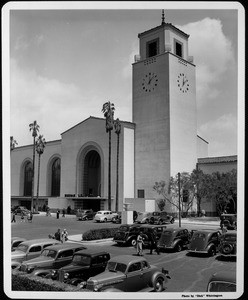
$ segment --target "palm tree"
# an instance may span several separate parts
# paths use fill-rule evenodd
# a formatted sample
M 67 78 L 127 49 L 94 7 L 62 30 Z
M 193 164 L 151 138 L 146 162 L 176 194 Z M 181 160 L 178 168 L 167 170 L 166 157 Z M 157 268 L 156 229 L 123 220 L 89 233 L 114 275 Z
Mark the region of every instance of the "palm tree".
M 115 132 L 117 135 L 117 159 L 116 176 L 116 211 L 118 211 L 119 193 L 119 136 L 121 132 L 121 124 L 119 120 L 119 118 L 118 117 L 114 123 L 115 131 Z
M 106 119 L 106 132 L 109 133 L 109 155 L 108 174 L 108 209 L 111 210 L 111 131 L 113 130 L 114 112 L 115 108 L 113 103 L 109 103 L 111 102 L 109 101 L 105 103 L 104 102 L 102 109 L 103 114 L 104 112 L 104 116 Z
M 10 151 L 14 150 L 16 144 L 17 146 L 18 144 L 16 140 L 15 141 L 12 135 L 10 138 Z
M 42 154 L 43 154 L 46 142 L 42 135 L 39 135 L 38 139 L 36 141 L 36 151 L 38 154 L 38 170 L 37 187 L 37 195 L 35 209 L 37 211 L 38 200 L 39 194 L 39 185 L 40 169 L 40 159 Z
M 35 138 L 37 137 L 39 129 L 39 126 L 35 120 L 33 123 L 29 124 L 29 130 L 32 131 L 33 141 L 33 163 L 32 180 L 32 186 L 31 203 L 31 210 L 33 213 L 33 206 L 34 190 L 34 182 L 35 166 Z

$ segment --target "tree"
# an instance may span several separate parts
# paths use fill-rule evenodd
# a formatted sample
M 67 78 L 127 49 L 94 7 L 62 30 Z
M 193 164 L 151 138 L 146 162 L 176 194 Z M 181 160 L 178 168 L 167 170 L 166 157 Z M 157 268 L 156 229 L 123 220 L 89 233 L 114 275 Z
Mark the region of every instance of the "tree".
M 118 118 L 117 118 L 115 122 L 114 121 L 115 132 L 117 135 L 117 159 L 116 176 L 116 211 L 118 211 L 119 193 L 119 136 L 121 132 L 121 124 Z
M 33 206 L 34 190 L 34 182 L 35 166 L 35 140 L 38 134 L 39 130 L 39 126 L 35 120 L 33 123 L 29 124 L 29 129 L 32 133 L 33 141 L 33 163 L 32 180 L 32 186 L 31 203 L 31 211 L 33 211 Z
M 12 137 L 14 136 L 10 136 L 10 151 L 14 150 L 15 146 L 18 145 L 17 141 Z
M 105 103 L 104 102 L 102 109 L 103 114 L 104 112 L 104 116 L 106 119 L 106 132 L 109 133 L 109 155 L 108 174 L 108 209 L 111 210 L 111 131 L 113 130 L 114 124 L 113 126 L 114 120 L 114 111 L 115 109 L 114 104 L 109 101 Z
M 42 135 L 39 135 L 38 139 L 36 141 L 36 151 L 38 154 L 38 170 L 37 187 L 37 195 L 35 208 L 36 212 L 38 209 L 37 209 L 39 194 L 39 185 L 40 169 L 40 159 L 42 154 L 43 154 L 46 142 Z

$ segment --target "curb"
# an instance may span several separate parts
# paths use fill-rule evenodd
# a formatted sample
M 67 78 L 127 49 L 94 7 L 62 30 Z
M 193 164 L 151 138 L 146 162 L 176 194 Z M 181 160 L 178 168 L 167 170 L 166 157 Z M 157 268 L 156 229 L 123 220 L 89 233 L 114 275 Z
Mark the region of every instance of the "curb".
M 73 242 L 78 242 L 86 244 L 102 243 L 106 243 L 113 242 L 113 238 L 104 239 L 96 240 L 85 241 L 80 239 L 81 240 L 75 239 L 72 237 L 70 238 L 69 236 L 68 241 Z

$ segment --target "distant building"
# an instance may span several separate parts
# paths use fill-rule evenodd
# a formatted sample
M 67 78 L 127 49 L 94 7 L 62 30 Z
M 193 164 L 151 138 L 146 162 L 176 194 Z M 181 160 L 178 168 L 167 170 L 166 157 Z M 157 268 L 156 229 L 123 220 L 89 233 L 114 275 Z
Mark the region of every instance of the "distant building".
M 135 56 L 135 61 L 133 65 L 133 84 L 132 88 L 133 96 L 132 107 L 133 115 L 132 122 L 121 121 L 119 164 L 119 207 L 121 211 L 124 203 L 131 203 L 133 208 L 140 211 L 147 209 L 152 210 L 154 201 L 158 196 L 153 190 L 153 186 L 156 181 L 164 180 L 168 182 L 171 176 L 175 176 L 179 172 L 191 172 L 197 166 L 208 173 L 220 168 L 228 170 L 237 165 L 237 159 L 229 158 L 208 158 L 208 142 L 197 135 L 196 92 L 195 66 L 193 62 L 193 57 L 188 54 L 188 35 L 169 23 L 162 21 L 161 25 L 139 34 L 139 54 Z M 41 161 L 38 204 L 40 208 L 45 204 L 54 209 L 70 206 L 75 210 L 79 208 L 97 210 L 107 208 L 108 182 L 108 136 L 105 129 L 105 119 L 92 116 L 71 128 L 61 134 L 61 139 L 47 143 Z M 11 151 L 11 204 L 31 207 L 32 169 L 32 145 L 22 146 Z M 111 208 L 115 211 L 117 135 L 112 131 L 111 195 L 112 199 Z M 35 174 L 35 187 L 37 183 L 37 174 Z

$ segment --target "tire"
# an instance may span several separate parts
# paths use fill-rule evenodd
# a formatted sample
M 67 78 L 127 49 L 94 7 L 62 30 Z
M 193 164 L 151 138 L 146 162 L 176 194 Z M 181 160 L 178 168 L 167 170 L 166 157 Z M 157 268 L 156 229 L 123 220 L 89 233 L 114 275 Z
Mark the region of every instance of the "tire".
M 233 250 L 233 246 L 230 244 L 224 244 L 222 247 L 222 253 L 228 255 L 226 254 L 231 254 L 232 250 Z
M 164 224 L 163 223 L 163 220 L 160 219 L 158 223 L 160 225 Z
M 162 277 L 158 276 L 154 281 L 153 285 L 155 293 L 156 292 L 162 292 L 163 290 L 163 283 L 164 279 Z
M 214 256 L 216 253 L 216 249 L 213 247 L 211 247 L 208 253 L 209 253 L 209 256 Z
M 135 247 L 137 246 L 137 242 L 135 238 L 133 238 L 132 240 L 131 238 L 130 244 L 134 247 Z
M 105 218 L 104 220 L 105 224 L 107 222 L 107 218 Z
M 86 216 L 84 219 L 84 221 L 88 221 L 88 217 Z
M 176 252 L 181 252 L 182 250 L 182 245 L 179 243 L 178 243 L 175 248 Z

